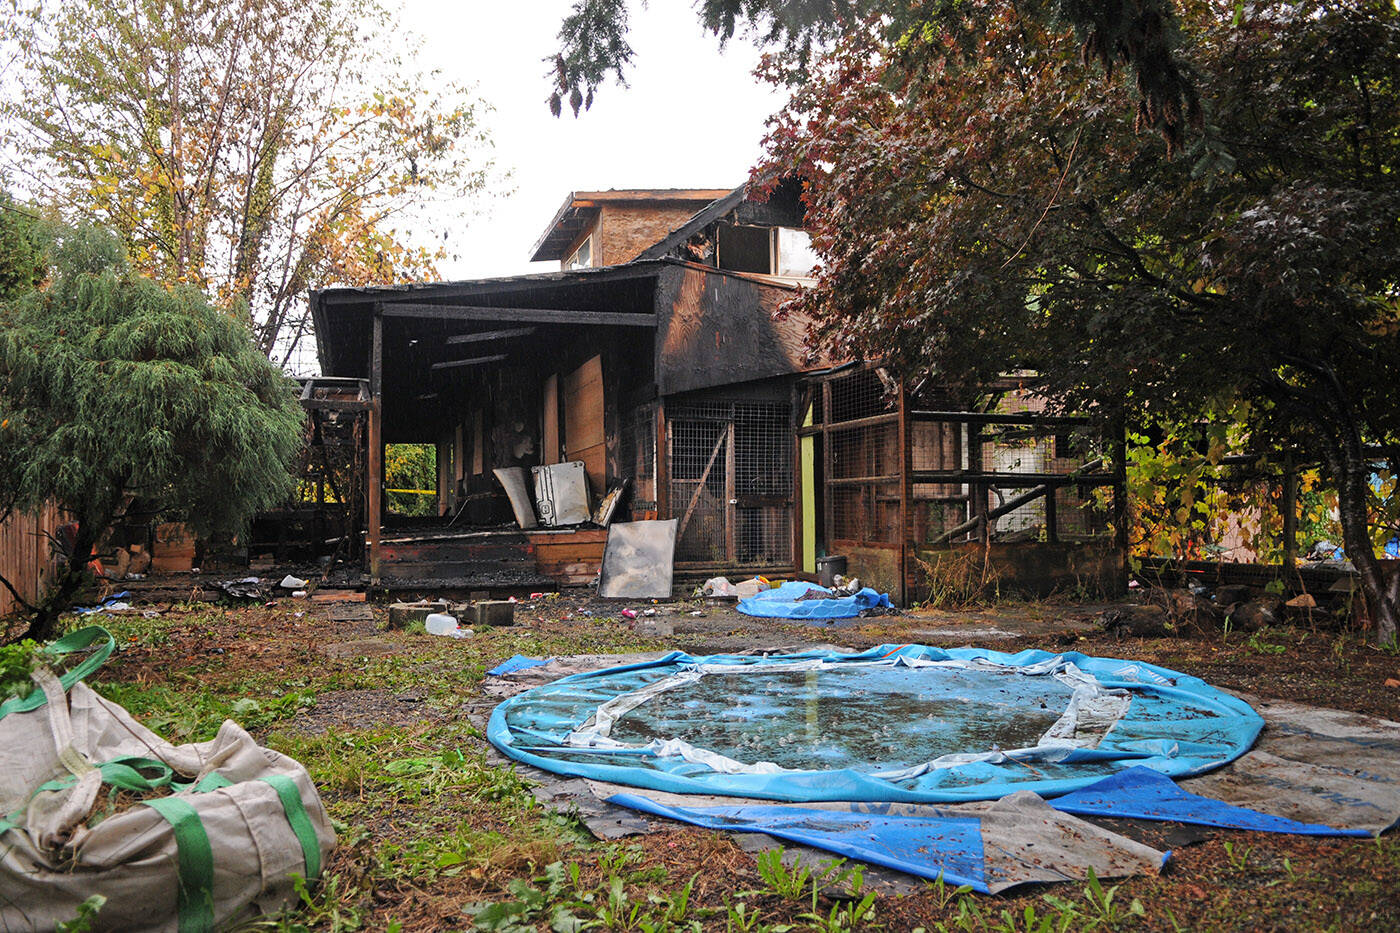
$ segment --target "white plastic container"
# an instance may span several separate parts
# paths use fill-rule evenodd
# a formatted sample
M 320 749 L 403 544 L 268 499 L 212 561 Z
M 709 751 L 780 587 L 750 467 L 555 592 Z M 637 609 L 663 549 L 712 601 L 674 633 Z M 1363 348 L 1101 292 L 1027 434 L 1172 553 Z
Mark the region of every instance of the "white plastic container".
M 425 628 L 428 633 L 434 635 L 446 635 L 454 637 L 459 630 L 458 620 L 453 616 L 441 613 L 431 613 L 425 617 Z

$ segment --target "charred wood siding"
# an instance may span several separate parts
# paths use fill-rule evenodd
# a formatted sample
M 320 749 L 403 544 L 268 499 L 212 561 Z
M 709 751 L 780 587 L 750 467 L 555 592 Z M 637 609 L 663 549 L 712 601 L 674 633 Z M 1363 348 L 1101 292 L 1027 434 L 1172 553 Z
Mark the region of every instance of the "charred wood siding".
M 780 321 L 773 316 L 781 305 L 796 294 L 792 288 L 691 266 L 676 265 L 663 274 L 658 285 L 656 363 L 658 391 L 662 396 L 804 372 L 821 363 L 808 363 L 805 341 L 809 320 L 794 314 Z

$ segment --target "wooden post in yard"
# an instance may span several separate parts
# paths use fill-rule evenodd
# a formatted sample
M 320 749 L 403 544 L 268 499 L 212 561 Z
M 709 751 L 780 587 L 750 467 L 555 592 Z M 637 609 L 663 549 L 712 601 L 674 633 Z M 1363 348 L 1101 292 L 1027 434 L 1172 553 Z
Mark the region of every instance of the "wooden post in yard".
M 1126 593 L 1130 577 L 1130 539 L 1128 525 L 1129 508 L 1127 486 L 1127 442 L 1126 419 L 1119 418 L 1114 420 L 1112 428 L 1113 460 L 1113 475 L 1114 479 L 1112 504 L 1114 527 L 1114 545 L 1120 556 L 1118 571 L 1118 589 L 1120 594 Z
M 371 585 L 378 585 L 380 577 L 381 502 L 383 483 L 382 404 L 383 322 L 382 307 L 377 304 L 374 309 L 369 367 L 371 402 L 369 412 L 367 499 L 367 525 L 369 560 L 369 573 Z
M 900 487 L 899 505 L 900 535 L 898 556 L 899 570 L 896 598 L 900 607 L 908 605 L 908 581 L 910 577 L 909 564 L 914 549 L 911 508 L 912 482 L 912 449 L 910 437 L 908 394 L 905 382 L 901 379 L 898 385 L 898 413 L 897 432 L 898 436 Z
M 1298 550 L 1297 532 L 1298 516 L 1298 470 L 1291 451 L 1285 455 L 1281 509 L 1283 513 L 1283 547 L 1284 551 L 1285 583 L 1291 586 L 1297 573 L 1296 566 Z

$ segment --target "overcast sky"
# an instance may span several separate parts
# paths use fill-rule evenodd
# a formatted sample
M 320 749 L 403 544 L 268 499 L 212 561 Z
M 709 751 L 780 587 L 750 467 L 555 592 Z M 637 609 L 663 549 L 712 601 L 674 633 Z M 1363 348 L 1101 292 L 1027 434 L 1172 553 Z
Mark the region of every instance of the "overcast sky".
M 569 191 L 656 187 L 729 188 L 741 184 L 759 154 L 764 118 L 779 107 L 783 99 L 750 75 L 759 54 L 739 37 L 722 53 L 715 38 L 703 31 L 687 0 L 654 0 L 645 8 L 634 2 L 631 44 L 637 53 L 627 87 L 605 86 L 592 108 L 578 117 L 552 118 L 545 103 L 550 90 L 544 59 L 556 50 L 558 26 L 571 5 L 567 0 L 516 0 L 515 4 L 474 0 L 404 0 L 404 26 L 425 40 L 419 67 L 438 68 L 456 82 L 476 85 L 479 96 L 496 108 L 491 120 L 497 161 L 513 173 L 506 195 L 483 201 L 478 217 L 445 204 L 448 249 L 459 257 L 440 265 L 444 278 L 472 278 L 557 269 L 557 263 L 529 264 L 528 252 Z

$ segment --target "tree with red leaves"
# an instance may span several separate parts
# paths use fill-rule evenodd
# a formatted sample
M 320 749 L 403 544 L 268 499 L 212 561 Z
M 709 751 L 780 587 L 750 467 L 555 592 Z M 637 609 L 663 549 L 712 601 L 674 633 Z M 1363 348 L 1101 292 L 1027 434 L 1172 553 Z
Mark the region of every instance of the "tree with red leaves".
M 932 372 L 950 385 L 974 388 L 1011 369 L 1039 373 L 1039 388 L 1061 407 L 1092 412 L 1104 420 L 1195 419 L 1205 410 L 1244 405 L 1254 440 L 1317 459 L 1339 491 L 1347 555 L 1356 563 L 1381 642 L 1394 643 L 1400 608 L 1400 577 L 1383 578 L 1367 523 L 1377 478 L 1393 478 L 1400 451 L 1400 193 L 1400 14 L 1389 0 L 1179 4 L 1180 47 L 1202 107 L 1202 130 L 1181 141 L 1146 131 L 1134 114 L 1138 90 L 1085 57 L 1082 38 L 1013 4 L 989 0 L 958 5 L 963 18 L 891 41 L 880 28 L 852 32 L 813 64 L 786 112 L 774 119 L 763 176 L 796 173 L 805 177 L 809 224 L 823 263 L 817 285 L 798 301 L 819 322 L 814 338 L 841 357 L 882 359 L 904 374 Z

